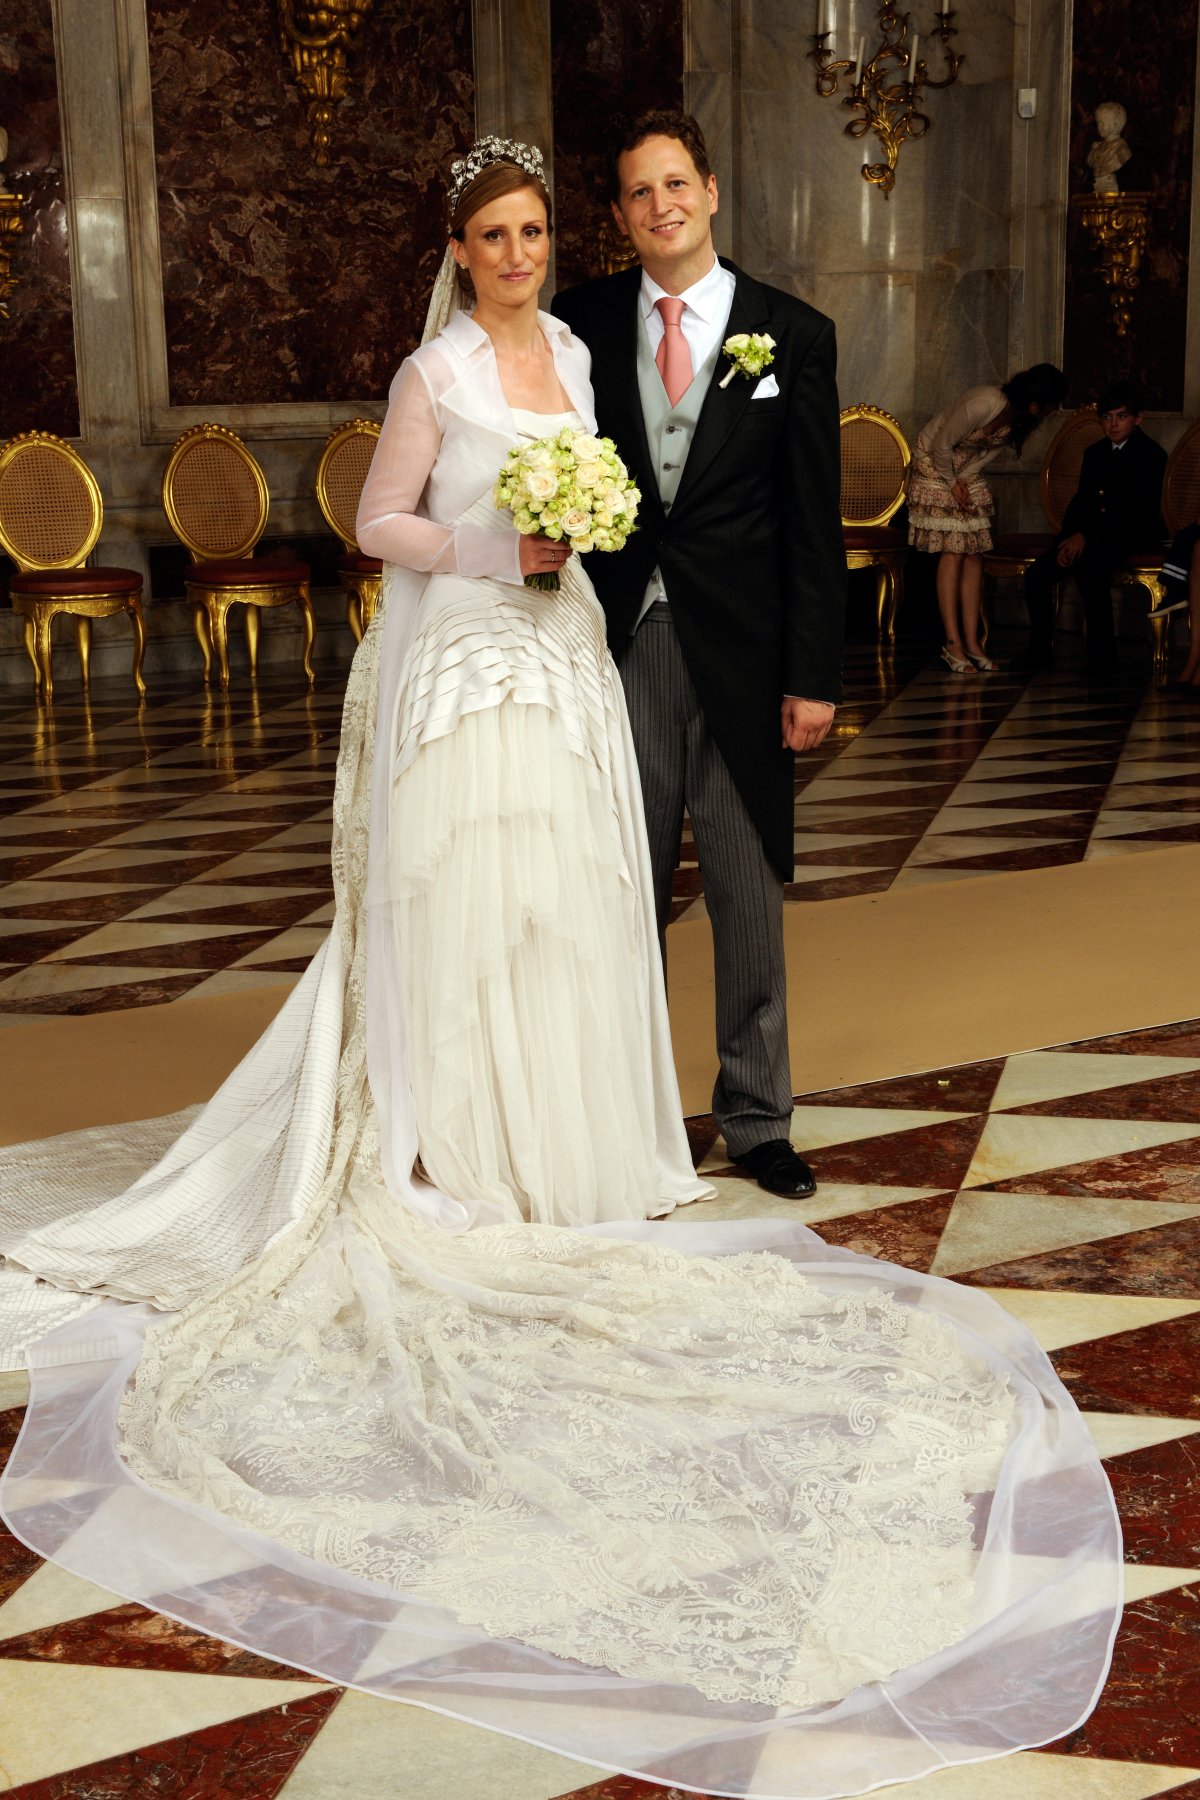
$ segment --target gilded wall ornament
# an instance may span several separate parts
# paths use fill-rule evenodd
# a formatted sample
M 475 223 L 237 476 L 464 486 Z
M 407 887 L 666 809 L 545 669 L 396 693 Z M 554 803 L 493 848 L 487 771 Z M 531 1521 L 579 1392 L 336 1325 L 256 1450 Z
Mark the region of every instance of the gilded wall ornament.
M 917 105 L 924 91 L 954 85 L 964 57 L 951 49 L 955 16 L 947 0 L 938 0 L 932 37 L 940 44 L 945 72 L 935 77 L 924 59 L 919 59 L 920 33 L 909 33 L 909 13 L 898 12 L 892 0 L 883 0 L 878 9 L 878 43 L 868 58 L 868 34 L 858 36 L 856 55 L 837 59 L 834 49 L 837 0 L 818 0 L 816 29 L 808 55 L 816 67 L 816 92 L 826 98 L 837 95 L 840 77 L 845 75 L 847 90 L 841 102 L 855 114 L 844 127 L 845 134 L 858 139 L 873 131 L 883 148 L 883 162 L 863 162 L 862 177 L 888 197 L 893 188 L 899 155 L 905 141 L 925 136 L 932 122 Z
M 1116 337 L 1123 339 L 1128 334 L 1134 297 L 1140 282 L 1141 266 L 1149 235 L 1149 207 L 1151 196 L 1148 192 L 1116 192 L 1072 197 L 1071 204 L 1077 211 L 1095 249 L 1102 281 L 1107 289 Z
M 289 58 L 296 82 L 308 100 L 307 115 L 311 127 L 316 165 L 327 166 L 334 108 L 346 95 L 349 74 L 347 55 L 362 24 L 375 0 L 278 0 L 283 53 Z

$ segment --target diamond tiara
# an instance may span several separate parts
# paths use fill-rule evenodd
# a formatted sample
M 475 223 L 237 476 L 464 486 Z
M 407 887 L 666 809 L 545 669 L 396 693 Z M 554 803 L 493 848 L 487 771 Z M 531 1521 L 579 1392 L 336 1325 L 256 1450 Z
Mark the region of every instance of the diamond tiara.
M 542 152 L 535 146 L 490 135 L 477 141 L 466 157 L 452 163 L 448 198 L 450 211 L 453 211 L 462 193 L 484 168 L 498 161 L 509 161 L 524 169 L 527 173 L 544 183 L 545 173 Z

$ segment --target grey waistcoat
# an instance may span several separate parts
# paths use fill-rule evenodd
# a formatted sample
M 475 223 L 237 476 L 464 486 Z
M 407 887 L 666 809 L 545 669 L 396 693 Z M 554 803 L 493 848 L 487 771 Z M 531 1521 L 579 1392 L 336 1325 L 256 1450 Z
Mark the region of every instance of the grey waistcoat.
M 694 375 L 692 383 L 675 407 L 671 407 L 651 350 L 645 320 L 639 308 L 637 374 L 640 399 L 649 450 L 663 507 L 668 512 L 678 490 L 699 417 L 720 352 L 719 341 Z M 638 624 L 653 604 L 666 598 L 660 573 L 656 568 L 648 585 Z

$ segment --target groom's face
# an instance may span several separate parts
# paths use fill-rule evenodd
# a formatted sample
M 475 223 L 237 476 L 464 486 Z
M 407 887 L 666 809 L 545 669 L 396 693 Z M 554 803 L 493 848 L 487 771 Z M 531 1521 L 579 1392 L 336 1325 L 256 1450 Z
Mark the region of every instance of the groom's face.
M 687 273 L 692 280 L 705 273 L 713 258 L 711 219 L 717 210 L 718 200 L 715 177 L 702 178 L 684 145 L 670 136 L 652 136 L 619 157 L 620 200 L 613 205 L 614 218 L 650 275 Z

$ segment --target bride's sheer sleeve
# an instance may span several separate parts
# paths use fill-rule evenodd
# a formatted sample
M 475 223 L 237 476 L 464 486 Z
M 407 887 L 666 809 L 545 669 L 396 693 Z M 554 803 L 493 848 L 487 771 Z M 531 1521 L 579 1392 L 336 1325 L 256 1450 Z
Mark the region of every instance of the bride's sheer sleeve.
M 387 415 L 361 497 L 357 520 L 357 540 L 362 553 L 424 573 L 457 573 L 471 577 L 489 577 L 521 586 L 520 539 L 516 529 L 500 530 L 469 524 L 444 525 L 419 514 L 417 508 L 441 448 L 441 431 L 432 394 L 415 359 L 405 360 L 391 386 Z

